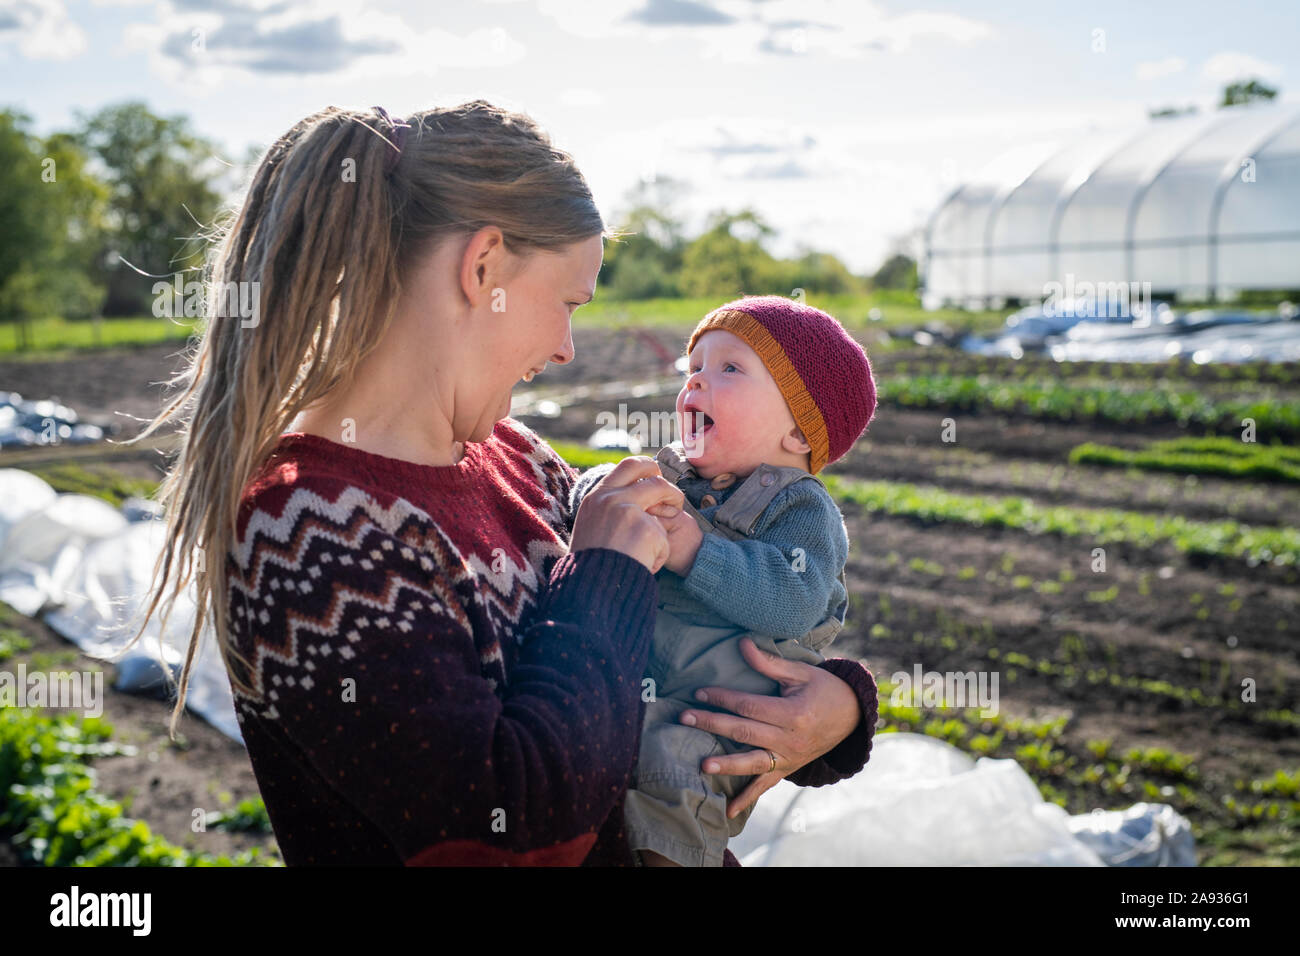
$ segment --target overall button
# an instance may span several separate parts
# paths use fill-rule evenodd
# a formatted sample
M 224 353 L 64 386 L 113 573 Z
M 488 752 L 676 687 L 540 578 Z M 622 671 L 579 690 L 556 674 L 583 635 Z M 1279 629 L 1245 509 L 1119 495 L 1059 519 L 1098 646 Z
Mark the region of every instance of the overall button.
M 775 477 L 771 472 L 765 473 L 760 477 L 760 484 L 765 487 L 770 485 L 775 481 Z
M 736 476 L 731 473 L 724 473 L 715 477 L 711 482 L 711 487 L 715 490 L 723 490 L 731 486 L 736 481 Z
M 706 494 L 702 497 L 700 507 L 705 508 L 711 507 L 717 504 L 716 498 L 711 494 Z

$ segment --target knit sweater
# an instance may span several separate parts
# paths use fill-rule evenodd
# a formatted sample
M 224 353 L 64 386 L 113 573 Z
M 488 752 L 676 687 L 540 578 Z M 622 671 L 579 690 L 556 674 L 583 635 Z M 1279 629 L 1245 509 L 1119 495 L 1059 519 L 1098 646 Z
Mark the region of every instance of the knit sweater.
M 251 693 L 233 685 L 237 717 L 282 855 L 289 865 L 368 864 L 631 865 L 622 830 L 622 802 L 635 762 L 644 707 L 640 693 L 656 606 L 656 580 L 640 562 L 609 548 L 567 551 L 572 518 L 567 505 L 576 473 L 534 434 L 513 419 L 503 419 L 486 442 L 466 444 L 462 462 L 437 468 L 394 459 L 304 433 L 287 433 L 243 493 L 233 548 L 227 559 L 229 621 L 234 647 L 246 663 L 232 665 Z M 790 776 L 796 783 L 819 786 L 856 773 L 865 762 L 877 717 L 875 682 L 855 661 L 831 660 L 821 665 L 852 685 L 865 715 L 857 730 L 828 754 Z

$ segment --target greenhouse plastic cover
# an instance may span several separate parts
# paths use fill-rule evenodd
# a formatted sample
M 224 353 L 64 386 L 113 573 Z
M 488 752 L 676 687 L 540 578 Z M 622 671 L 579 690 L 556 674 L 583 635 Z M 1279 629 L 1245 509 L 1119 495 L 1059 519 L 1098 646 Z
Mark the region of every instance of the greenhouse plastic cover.
M 1300 106 L 1271 104 L 1234 107 L 1201 114 L 1155 120 L 1139 127 L 1087 131 L 1064 142 L 1027 142 L 999 157 L 944 199 L 927 226 L 923 269 L 926 306 L 1005 298 L 1038 299 L 1047 295 L 1046 285 L 1072 275 L 1087 282 L 1149 282 L 1153 290 L 1203 297 L 1210 291 L 1294 288 L 1300 279 Z
M 1167 806 L 1140 804 L 1126 811 L 1069 817 L 1061 807 L 1044 801 L 1034 783 L 1015 761 L 970 757 L 946 743 L 920 734 L 878 733 L 866 769 L 832 787 L 800 788 L 784 780 L 761 798 L 743 833 L 729 844 L 745 865 L 1060 865 L 1195 865 L 1188 822 Z M 152 579 L 153 565 L 164 544 L 165 523 L 152 519 L 148 502 L 132 501 L 120 512 L 99 499 L 77 494 L 56 494 L 42 479 L 22 470 L 0 468 L 0 599 L 28 616 L 42 615 L 47 624 L 90 656 L 117 662 L 120 690 L 147 690 L 160 679 L 157 613 L 142 638 L 124 658 L 114 657 L 135 632 Z M 186 705 L 228 736 L 242 743 L 225 670 L 207 629 L 191 677 Z M 178 601 L 164 637 L 162 661 L 177 674 L 194 620 L 193 593 Z

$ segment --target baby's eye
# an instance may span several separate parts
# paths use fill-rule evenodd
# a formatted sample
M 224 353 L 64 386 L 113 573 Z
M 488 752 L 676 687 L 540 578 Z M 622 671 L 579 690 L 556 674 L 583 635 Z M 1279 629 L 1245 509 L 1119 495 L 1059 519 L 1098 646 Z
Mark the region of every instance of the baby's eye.
M 698 366 L 688 367 L 687 374 L 694 374 L 700 370 Z M 724 363 L 724 371 L 729 368 L 740 370 L 732 363 Z

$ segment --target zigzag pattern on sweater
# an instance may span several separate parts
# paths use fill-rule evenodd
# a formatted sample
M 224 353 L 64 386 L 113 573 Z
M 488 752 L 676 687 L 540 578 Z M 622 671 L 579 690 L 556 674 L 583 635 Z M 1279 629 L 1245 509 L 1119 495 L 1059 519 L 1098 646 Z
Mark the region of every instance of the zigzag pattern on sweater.
M 244 676 L 256 693 L 251 697 L 236 690 L 237 703 L 258 707 L 263 716 L 275 718 L 276 685 L 282 681 L 304 681 L 310 689 L 314 656 L 336 654 L 346 660 L 366 634 L 381 640 L 386 629 L 406 630 L 418 619 L 427 628 L 431 613 L 446 622 L 448 636 L 476 644 L 483 675 L 495 689 L 505 686 L 507 669 L 498 635 L 524 635 L 523 620 L 532 608 L 555 560 L 567 553 L 567 504 L 570 475 L 561 461 L 525 428 L 504 421 L 497 432 L 529 467 L 516 476 L 544 492 L 542 505 L 527 504 L 555 533 L 553 537 L 528 539 L 522 563 L 501 548 L 486 556 L 458 548 L 428 513 L 401 496 L 385 505 L 368 491 L 331 476 L 299 475 L 277 515 L 255 506 L 229 558 L 230 624 L 238 646 L 252 667 Z M 330 582 L 328 595 L 320 582 Z

